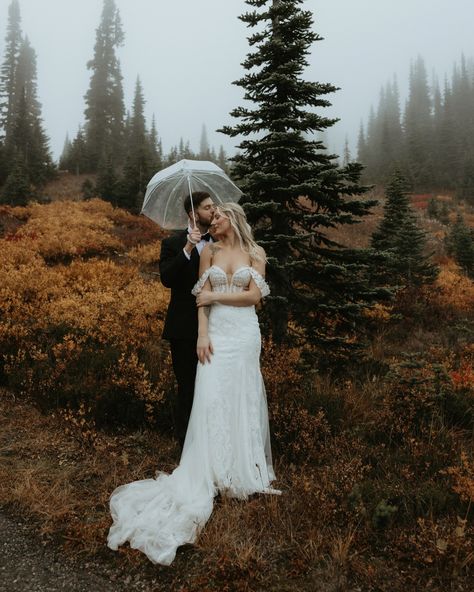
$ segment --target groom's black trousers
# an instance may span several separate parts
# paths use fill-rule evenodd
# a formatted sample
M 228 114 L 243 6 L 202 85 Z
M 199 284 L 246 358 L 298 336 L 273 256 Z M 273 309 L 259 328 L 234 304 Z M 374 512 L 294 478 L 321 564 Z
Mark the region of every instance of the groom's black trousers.
M 178 385 L 178 392 L 173 411 L 174 415 L 175 433 L 182 447 L 183 446 L 188 424 L 193 402 L 194 390 L 197 365 L 198 360 L 196 350 L 196 339 L 169 339 L 172 358 L 173 368 Z

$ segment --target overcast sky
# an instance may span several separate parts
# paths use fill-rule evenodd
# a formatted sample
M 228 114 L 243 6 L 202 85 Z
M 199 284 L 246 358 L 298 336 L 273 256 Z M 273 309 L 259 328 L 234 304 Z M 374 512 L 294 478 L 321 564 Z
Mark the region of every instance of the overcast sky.
M 126 106 L 130 108 L 137 74 L 143 82 L 148 119 L 154 112 L 165 152 L 181 138 L 190 140 L 192 149 L 198 150 L 202 124 L 206 125 L 210 142 L 217 150 L 221 144 L 232 154 L 235 141 L 215 132 L 216 128 L 233 121 L 228 112 L 241 103 L 242 90 L 230 83 L 244 74 L 240 64 L 248 51 L 246 26 L 236 17 L 249 8 L 242 0 L 116 0 L 125 30 L 125 44 L 119 51 L 124 79 Z M 429 73 L 435 70 L 442 81 L 463 52 L 467 57 L 474 57 L 474 0 L 306 0 L 302 5 L 314 13 L 314 30 L 326 39 L 315 44 L 305 76 L 308 80 L 333 83 L 342 89 L 331 97 L 333 106 L 322 113 L 342 120 L 330 132 L 329 148 L 341 153 L 345 135 L 355 144 L 361 118 L 366 119 L 371 104 L 377 105 L 380 86 L 396 73 L 404 100 L 410 61 L 419 54 L 424 56 Z M 23 33 L 27 34 L 38 58 L 38 86 L 44 122 L 54 156 L 59 158 L 67 131 L 72 138 L 83 120 L 84 98 L 91 77 L 85 63 L 92 57 L 95 34 L 102 8 L 102 0 L 20 0 Z M 8 6 L 11 0 L 0 0 L 0 52 L 3 60 Z

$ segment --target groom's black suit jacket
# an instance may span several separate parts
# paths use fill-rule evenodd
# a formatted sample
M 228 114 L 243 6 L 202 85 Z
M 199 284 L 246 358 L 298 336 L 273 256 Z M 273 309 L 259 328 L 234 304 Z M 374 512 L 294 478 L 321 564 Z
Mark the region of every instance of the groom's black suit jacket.
M 162 241 L 159 265 L 161 280 L 164 286 L 171 288 L 171 297 L 166 317 L 163 334 L 163 339 L 189 339 L 196 340 L 198 332 L 198 318 L 195 298 L 190 292 L 199 278 L 199 267 L 200 257 L 196 247 L 191 252 L 191 259 L 187 258 L 183 251 L 187 241 L 187 229 L 176 233 Z

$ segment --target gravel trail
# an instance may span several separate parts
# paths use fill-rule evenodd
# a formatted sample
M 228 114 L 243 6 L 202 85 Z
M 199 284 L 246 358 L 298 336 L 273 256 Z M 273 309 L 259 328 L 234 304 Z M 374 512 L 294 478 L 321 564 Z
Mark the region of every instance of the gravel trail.
M 150 568 L 130 574 L 111 565 L 85 559 L 81 565 L 65 556 L 51 544 L 43 545 L 30 524 L 9 516 L 0 509 L 0 592 L 119 592 L 123 591 L 132 592 L 160 592 L 171 588 L 169 579 L 162 573 L 152 577 Z

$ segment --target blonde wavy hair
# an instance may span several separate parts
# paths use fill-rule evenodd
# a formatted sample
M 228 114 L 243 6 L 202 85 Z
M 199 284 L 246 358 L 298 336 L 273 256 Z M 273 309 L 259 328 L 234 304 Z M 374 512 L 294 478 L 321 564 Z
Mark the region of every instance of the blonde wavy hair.
M 232 202 L 225 202 L 227 203 L 218 204 L 216 209 L 222 214 L 229 218 L 230 223 L 238 238 L 242 249 L 246 253 L 247 253 L 252 261 L 266 261 L 266 257 L 262 256 L 261 249 L 256 242 L 253 236 L 252 230 L 247 221 L 245 213 L 243 209 L 239 204 Z

